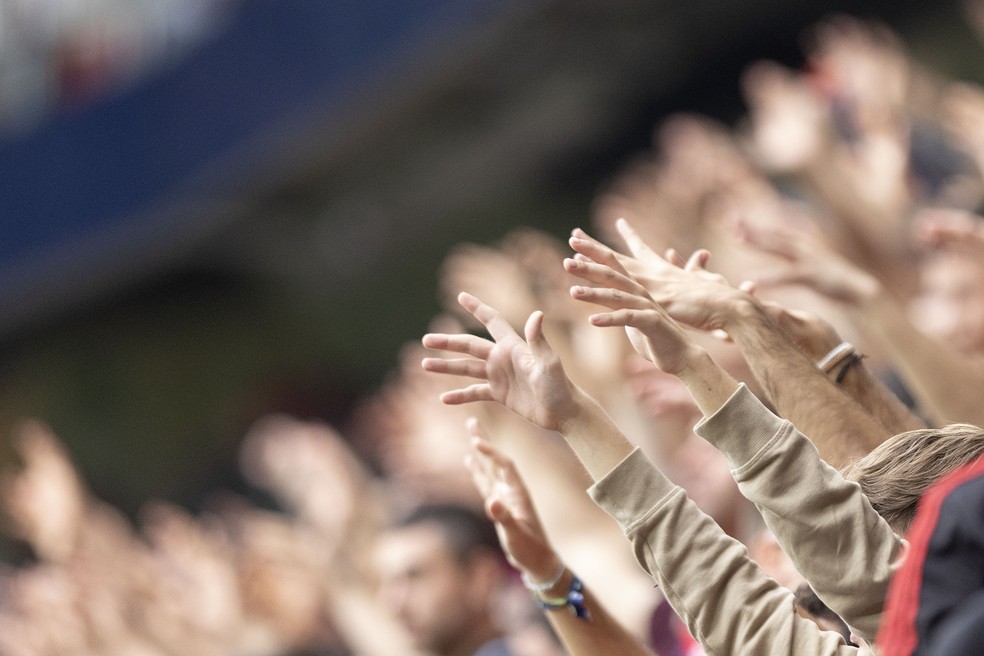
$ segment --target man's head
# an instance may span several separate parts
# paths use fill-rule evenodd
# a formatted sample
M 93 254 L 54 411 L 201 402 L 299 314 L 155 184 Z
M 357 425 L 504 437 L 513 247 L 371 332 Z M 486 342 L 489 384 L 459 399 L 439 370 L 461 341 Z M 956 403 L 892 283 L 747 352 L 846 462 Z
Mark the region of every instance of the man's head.
M 495 630 L 492 609 L 504 569 L 504 563 L 494 528 L 483 516 L 465 508 L 451 505 L 422 506 L 382 534 L 377 543 L 375 557 L 381 599 L 411 633 L 418 646 L 442 655 L 471 652 L 483 642 L 493 637 Z
M 925 262 L 921 268 L 921 287 L 919 295 L 910 304 L 910 317 L 913 323 L 923 331 L 951 345 L 963 353 L 980 355 L 984 350 L 984 267 L 980 261 L 962 254 L 938 254 Z
M 928 488 L 958 467 L 973 461 L 984 455 L 984 429 L 968 424 L 953 424 L 942 428 L 923 429 L 905 432 L 888 439 L 867 455 L 848 465 L 842 472 L 845 478 L 856 481 L 870 501 L 874 509 L 900 534 L 905 534 L 914 517 L 919 499 Z

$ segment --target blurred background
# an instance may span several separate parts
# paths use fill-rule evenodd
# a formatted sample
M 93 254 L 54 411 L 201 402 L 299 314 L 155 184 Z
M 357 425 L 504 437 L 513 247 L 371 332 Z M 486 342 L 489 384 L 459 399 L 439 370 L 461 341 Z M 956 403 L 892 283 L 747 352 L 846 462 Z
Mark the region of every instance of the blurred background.
M 167 499 L 194 510 L 210 489 L 239 489 L 236 451 L 251 422 L 273 411 L 326 420 L 344 431 L 359 400 L 378 388 L 398 363 L 401 345 L 418 339 L 437 310 L 440 261 L 457 242 L 492 242 L 518 226 L 534 226 L 559 237 L 590 220 L 592 199 L 616 168 L 652 144 L 653 126 L 673 111 L 695 111 L 735 126 L 745 111 L 738 88 L 741 70 L 763 57 L 801 68 L 804 30 L 835 11 L 881 20 L 898 32 L 914 60 L 957 79 L 984 82 L 981 46 L 958 3 L 903 1 L 537 0 L 331 1 L 150 0 L 0 0 L 0 435 L 7 436 L 25 418 L 41 418 L 64 442 L 95 494 L 133 515 L 148 499 Z M 13 450 L 3 441 L 0 470 L 12 464 Z M 14 559 L 16 549 L 4 541 L 0 559 Z

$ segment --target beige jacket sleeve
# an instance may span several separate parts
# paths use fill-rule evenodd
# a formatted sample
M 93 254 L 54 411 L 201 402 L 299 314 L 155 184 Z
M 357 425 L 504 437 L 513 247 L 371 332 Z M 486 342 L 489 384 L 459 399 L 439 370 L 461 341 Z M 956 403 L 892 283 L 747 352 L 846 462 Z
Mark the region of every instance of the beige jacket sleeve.
M 759 656 L 857 656 L 857 649 L 846 645 L 839 634 L 820 630 L 814 623 L 798 616 L 793 608 L 793 594 L 765 575 L 747 556 L 744 546 L 730 537 L 645 458 L 641 451 L 637 450 L 588 490 L 595 501 L 619 522 L 633 546 L 637 559 L 649 571 L 671 605 L 709 656 L 752 654 Z
M 889 582 L 893 571 L 901 540 L 874 510 L 856 483 L 847 481 L 821 459 L 813 444 L 789 422 L 774 415 L 745 387 L 741 386 L 724 406 L 694 429 L 726 455 L 742 494 L 757 506 L 765 521 L 797 569 L 810 583 L 819 597 L 845 620 L 857 635 L 870 641 L 877 634 Z

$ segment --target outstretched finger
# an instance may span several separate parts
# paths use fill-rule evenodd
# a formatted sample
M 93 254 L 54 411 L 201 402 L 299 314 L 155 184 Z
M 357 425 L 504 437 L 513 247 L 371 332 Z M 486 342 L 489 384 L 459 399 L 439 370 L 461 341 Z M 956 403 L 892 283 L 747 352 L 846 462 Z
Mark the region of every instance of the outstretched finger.
M 644 287 L 629 276 L 606 265 L 594 262 L 566 258 L 563 263 L 565 270 L 578 277 L 601 286 L 619 290 L 644 297 L 648 295 Z
M 464 463 L 471 476 L 473 482 L 479 493 L 483 499 L 488 499 L 492 492 L 493 488 L 493 483 L 489 476 L 486 468 L 487 464 L 484 457 L 473 450 L 465 455 Z
M 543 333 L 543 327 L 544 315 L 542 311 L 534 311 L 529 317 L 524 327 L 524 332 L 525 338 L 532 351 L 538 356 L 549 354 L 552 350 Z
M 671 264 L 679 268 L 684 268 L 685 262 L 679 254 L 677 250 L 671 247 L 665 251 L 664 258 Z
M 476 297 L 466 292 L 461 292 L 458 297 L 459 304 L 483 324 L 491 335 L 497 342 L 512 336 L 516 336 L 516 332 L 497 310 L 486 304 Z
M 594 288 L 574 285 L 571 289 L 571 295 L 574 299 L 599 305 L 615 310 L 620 309 L 636 309 L 643 310 L 652 308 L 655 304 L 648 298 L 618 290 L 604 287 Z
M 484 438 L 477 419 L 471 417 L 466 420 L 466 429 L 471 437 L 471 447 L 466 457 L 465 463 L 482 497 L 486 499 L 491 495 L 494 485 L 494 480 L 492 470 L 492 462 L 488 455 L 478 448 L 478 443 L 483 442 Z
M 461 334 L 430 333 L 423 336 L 422 343 L 425 348 L 432 350 L 442 350 L 471 355 L 481 359 L 487 359 L 493 348 L 493 344 L 488 340 L 473 335 Z
M 502 469 L 515 472 L 514 462 L 488 440 L 482 437 L 477 437 L 472 443 L 474 449 L 488 459 L 489 462 Z
M 468 417 L 465 422 L 466 430 L 469 435 L 473 439 L 487 440 L 487 436 L 484 429 L 476 417 Z
M 606 265 L 623 274 L 628 275 L 622 261 L 623 256 L 591 236 L 579 228 L 575 228 L 572 232 L 569 243 L 573 250 L 597 263 Z
M 764 253 L 770 254 L 792 262 L 798 259 L 797 248 L 790 235 L 781 230 L 767 231 L 753 225 L 743 218 L 738 217 L 732 226 L 732 231 L 739 240 Z
M 625 218 L 619 218 L 616 222 L 616 229 L 625 241 L 630 253 L 634 256 L 638 258 L 648 257 L 653 256 L 658 257 L 660 256 L 646 244 L 638 233 Z
M 429 357 L 423 359 L 421 363 L 424 370 L 435 373 L 441 373 L 481 379 L 487 379 L 486 361 L 470 358 L 451 359 L 449 358 L 435 358 Z
M 753 286 L 754 289 L 773 289 L 802 284 L 810 285 L 811 281 L 810 276 L 804 273 L 797 268 L 793 267 L 787 267 L 780 269 L 767 270 L 756 273 L 753 280 L 749 281 Z
M 526 488 L 513 460 L 508 457 L 498 448 L 486 439 L 478 438 L 472 441 L 473 450 L 480 454 L 492 468 L 494 472 L 492 478 L 505 484 L 515 493 L 520 494 L 522 499 L 527 497 Z
M 685 265 L 684 269 L 689 272 L 695 272 L 705 270 L 707 263 L 710 258 L 710 252 L 705 249 L 699 249 L 690 256 Z
M 599 327 L 639 327 L 653 322 L 658 320 L 658 316 L 647 316 L 651 313 L 658 315 L 659 310 L 655 308 L 645 309 L 627 309 L 618 309 L 612 312 L 599 313 L 589 316 L 589 322 L 593 325 Z
M 441 402 L 447 405 L 459 405 L 472 402 L 481 401 L 490 401 L 494 400 L 489 383 L 477 383 L 467 387 L 442 393 L 440 397 Z
M 630 327 L 635 328 L 650 336 L 661 332 L 664 338 L 671 336 L 675 338 L 685 335 L 678 323 L 674 320 L 659 306 L 645 309 L 621 309 L 610 312 L 591 315 L 588 320 L 592 325 L 600 327 Z

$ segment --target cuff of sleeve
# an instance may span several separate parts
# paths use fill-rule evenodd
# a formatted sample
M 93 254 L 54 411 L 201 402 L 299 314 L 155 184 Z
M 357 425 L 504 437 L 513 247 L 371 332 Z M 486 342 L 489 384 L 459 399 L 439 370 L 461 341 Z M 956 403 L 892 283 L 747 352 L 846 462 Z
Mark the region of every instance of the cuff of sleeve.
M 774 414 L 742 383 L 730 398 L 712 415 L 701 420 L 694 429 L 696 433 L 712 444 L 726 456 L 732 469 L 737 470 L 750 461 L 781 429 L 786 421 Z
M 640 449 L 636 448 L 612 470 L 588 489 L 588 493 L 597 504 L 616 520 L 626 531 L 641 516 L 647 513 L 673 491 L 677 488 L 665 475 L 648 460 Z

